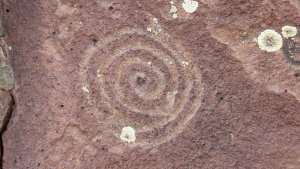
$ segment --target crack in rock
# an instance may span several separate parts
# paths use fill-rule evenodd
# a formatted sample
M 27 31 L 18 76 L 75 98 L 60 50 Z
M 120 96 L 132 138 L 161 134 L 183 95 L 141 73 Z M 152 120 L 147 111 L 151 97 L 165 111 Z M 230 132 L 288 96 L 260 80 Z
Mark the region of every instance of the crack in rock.
M 3 1 L 1 1 L 0 4 L 0 58 L 0 161 L 0 169 L 4 168 L 3 167 L 3 153 L 4 147 L 2 138 L 3 134 L 6 130 L 12 116 L 12 113 L 14 109 L 15 104 L 15 100 L 13 95 L 12 90 L 14 86 L 14 74 L 13 70 L 9 64 L 9 52 L 10 48 L 7 44 L 6 39 L 7 37 L 5 31 L 3 21 L 4 23 L 3 10 Z
M 10 120 L 11 119 L 13 110 L 14 110 L 15 102 L 13 94 L 10 91 L 9 93 L 10 101 L 9 101 L 7 110 L 5 114 L 5 117 L 3 119 L 2 125 L 0 129 L 0 136 L 1 134 L 0 143 L 0 150 L 1 148 L 0 155 L 0 160 L 1 158 L 0 167 L 2 169 L 3 167 L 3 152 L 4 154 L 3 149 L 4 149 L 3 140 L 2 138 L 3 134 L 6 130 Z

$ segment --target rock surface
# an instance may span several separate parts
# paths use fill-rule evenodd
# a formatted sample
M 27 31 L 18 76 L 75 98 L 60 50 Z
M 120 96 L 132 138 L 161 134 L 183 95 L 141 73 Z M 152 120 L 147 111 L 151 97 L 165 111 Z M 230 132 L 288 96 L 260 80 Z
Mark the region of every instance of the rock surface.
M 9 92 L 7 91 L 0 90 L 0 127 L 0 133 L 2 134 L 5 130 L 10 118 L 13 104 L 13 100 Z M 3 148 L 1 145 L 0 150 L 1 158 L 3 154 Z M 2 146 L 2 138 L 0 142 Z M 2 167 L 2 163 L 0 166 Z
M 3 169 L 69 169 L 146 168 L 245 169 L 300 169 L 300 64 L 294 60 L 300 57 L 300 35 L 292 39 L 284 39 L 284 46 L 280 51 L 266 52 L 261 50 L 253 39 L 266 29 L 273 29 L 280 33 L 283 26 L 290 25 L 300 28 L 300 1 L 293 0 L 186 0 L 184 5 L 188 12 L 183 9 L 183 0 L 164 1 L 159 0 L 60 0 L 46 1 L 4 0 L 4 14 L 9 44 L 12 48 L 11 54 L 16 83 L 14 89 L 16 106 L 7 129 L 3 136 Z M 126 141 L 127 135 L 121 140 L 120 135 L 123 128 L 128 126 L 133 128 L 131 143 Z
M 0 125 L 3 126 L 3 122 L 7 119 L 5 119 L 9 110 L 11 107 L 12 98 L 10 94 L 6 91 L 0 90 Z
M 13 88 L 14 84 L 14 73 L 11 67 L 7 65 L 2 65 L 4 66 L 0 66 L 0 88 L 4 90 L 11 90 Z

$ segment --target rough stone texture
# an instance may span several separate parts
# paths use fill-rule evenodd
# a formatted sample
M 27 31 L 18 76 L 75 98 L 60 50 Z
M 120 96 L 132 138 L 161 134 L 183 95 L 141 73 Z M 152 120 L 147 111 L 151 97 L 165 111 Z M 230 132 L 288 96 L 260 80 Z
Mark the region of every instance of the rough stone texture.
M 7 65 L 2 65 L 4 66 L 0 66 L 0 88 L 6 90 L 11 90 L 13 88 L 14 84 L 14 75 L 13 71 L 11 67 Z
M 10 117 L 10 113 L 12 109 L 13 104 L 13 100 L 9 92 L 7 91 L 0 90 L 0 127 L 0 133 L 2 134 L 3 132 L 6 128 L 6 126 Z M 0 146 L 0 154 L 2 158 L 3 152 L 3 148 L 4 147 Z M 0 141 L 0 142 L 2 146 L 2 138 Z M 0 166 L 2 167 L 2 163 Z
M 6 91 L 0 90 L 0 125 L 3 126 L 3 123 L 11 105 L 11 103 L 12 99 L 10 94 Z
M 300 4 L 298 0 L 198 0 L 199 6 L 195 13 L 189 14 L 182 9 L 182 0 L 172 0 L 178 9 L 176 19 L 170 12 L 170 1 L 152 0 L 62 0 L 46 1 L 4 0 L 6 27 L 12 58 L 12 64 L 15 71 L 16 83 L 14 90 L 16 106 L 7 130 L 3 136 L 4 146 L 3 169 L 65 169 L 150 168 L 253 169 L 300 169 L 300 97 L 299 64 L 290 59 L 291 50 L 299 59 L 299 34 L 294 41 L 285 40 L 285 46 L 281 51 L 269 53 L 260 50 L 253 40 L 262 31 L 270 28 L 280 32 L 282 26 L 293 25 L 300 29 Z M 130 126 L 136 129 L 136 141 L 132 143 L 122 142 L 119 137 L 121 129 L 126 126 Z M 290 47 L 293 42 L 295 47 Z

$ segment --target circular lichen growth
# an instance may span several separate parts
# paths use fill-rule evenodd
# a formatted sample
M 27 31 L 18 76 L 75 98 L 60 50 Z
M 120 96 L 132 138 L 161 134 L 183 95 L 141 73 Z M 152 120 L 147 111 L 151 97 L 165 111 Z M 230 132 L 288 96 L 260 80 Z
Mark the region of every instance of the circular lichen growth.
M 135 131 L 132 127 L 128 126 L 129 127 L 125 127 L 122 129 L 120 137 L 122 141 L 133 142 L 136 140 Z
M 297 34 L 297 28 L 292 26 L 287 26 L 289 25 L 282 27 L 282 35 L 286 38 L 295 37 Z
M 196 11 L 198 7 L 198 2 L 193 0 L 184 0 L 184 3 L 183 1 L 182 6 L 185 11 L 185 12 L 190 13 L 192 13 Z
M 281 35 L 275 31 L 270 29 L 268 29 L 262 32 L 261 32 L 257 39 L 258 43 L 260 49 L 269 52 L 274 52 L 280 50 L 283 44 L 283 41 Z
M 4 66 L 0 66 L 0 88 L 4 90 L 11 90 L 13 88 L 14 82 L 14 75 L 13 71 L 11 67 L 6 65 L 2 65 Z

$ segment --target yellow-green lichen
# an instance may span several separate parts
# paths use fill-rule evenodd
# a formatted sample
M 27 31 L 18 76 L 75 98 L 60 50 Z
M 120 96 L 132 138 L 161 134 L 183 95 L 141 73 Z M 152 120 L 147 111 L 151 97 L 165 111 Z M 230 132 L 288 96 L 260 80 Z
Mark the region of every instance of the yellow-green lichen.
M 184 0 L 184 3 L 183 1 L 182 6 L 185 12 L 190 13 L 192 13 L 196 11 L 198 7 L 198 2 L 193 0 Z
M 287 26 L 283 26 L 282 29 L 282 35 L 286 38 L 295 37 L 297 34 L 297 28 L 292 26 L 286 25 Z
M 11 67 L 6 65 L 2 65 L 4 66 L 0 66 L 0 88 L 4 90 L 11 90 L 13 88 L 14 82 L 14 75 L 13 71 Z
M 122 130 L 120 135 L 120 139 L 123 141 L 130 142 L 134 142 L 136 140 L 135 131 L 132 127 L 129 126 L 127 127 L 122 128 Z
M 261 32 L 257 39 L 257 43 L 258 43 L 260 49 L 269 52 L 274 52 L 280 50 L 283 44 L 283 41 L 281 35 L 275 31 L 271 29 L 264 30 L 266 31 Z

